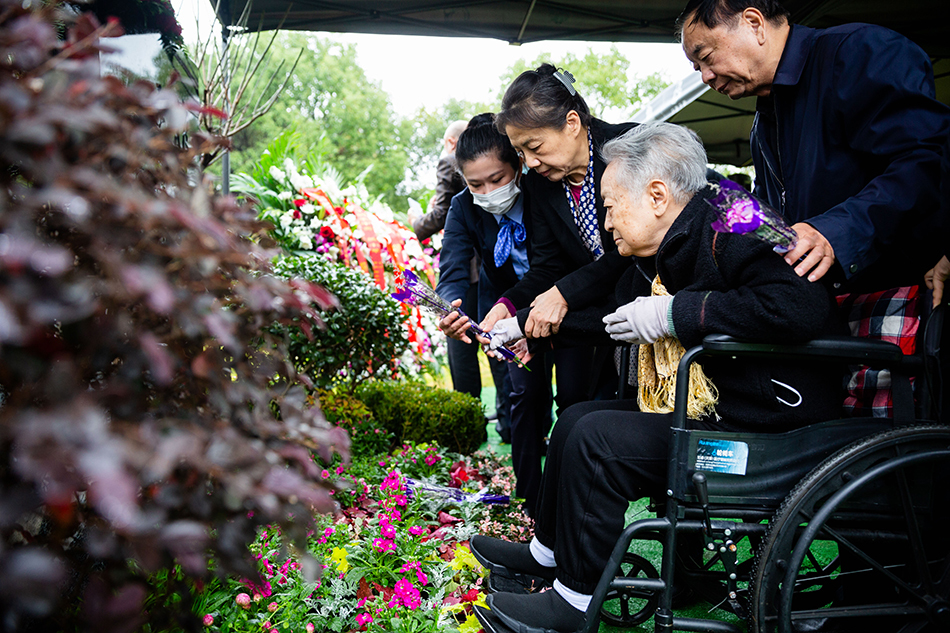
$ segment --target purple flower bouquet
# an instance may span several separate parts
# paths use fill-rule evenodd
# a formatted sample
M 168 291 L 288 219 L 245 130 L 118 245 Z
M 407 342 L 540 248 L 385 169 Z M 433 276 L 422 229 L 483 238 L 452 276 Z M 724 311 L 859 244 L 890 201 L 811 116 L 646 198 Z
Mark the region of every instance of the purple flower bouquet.
M 466 316 L 462 310 L 453 306 L 438 295 L 414 273 L 408 269 L 403 269 L 397 279 L 397 292 L 390 294 L 393 298 L 405 304 L 418 307 L 426 310 L 433 314 L 440 320 L 455 310 L 462 317 Z M 496 351 L 502 354 L 505 358 L 525 367 L 515 353 L 504 347 L 499 347 Z M 470 329 L 476 334 L 489 338 L 492 336 L 479 328 L 475 321 L 471 320 Z
M 411 497 L 416 497 L 440 500 L 447 503 L 455 502 L 470 503 L 481 503 L 491 505 L 507 505 L 509 501 L 509 496 L 491 494 L 485 489 L 470 494 L 458 488 L 420 482 L 406 478 L 406 493 Z
M 788 225 L 778 212 L 754 197 L 738 184 L 727 179 L 719 181 L 717 196 L 707 201 L 716 211 L 719 218 L 710 225 L 718 232 L 738 234 L 749 234 L 757 239 L 773 245 L 773 250 L 778 253 L 785 253 L 793 249 L 797 242 L 797 234 Z

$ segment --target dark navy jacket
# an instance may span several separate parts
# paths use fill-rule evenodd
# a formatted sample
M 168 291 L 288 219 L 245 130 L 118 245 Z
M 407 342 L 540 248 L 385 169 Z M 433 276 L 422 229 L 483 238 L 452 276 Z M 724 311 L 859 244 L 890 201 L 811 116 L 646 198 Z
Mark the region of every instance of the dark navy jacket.
M 793 25 L 768 98 L 760 96 L 750 141 L 756 172 L 756 192 L 794 223 L 806 220 L 830 242 L 841 270 L 833 270 L 839 282 L 845 276 L 848 289 L 884 288 L 919 283 L 923 272 L 933 266 L 941 253 L 945 229 L 940 226 L 939 184 L 942 161 L 946 161 L 950 121 L 950 109 L 936 100 L 932 67 L 926 54 L 906 38 L 885 28 L 864 24 L 850 24 L 822 30 Z
M 499 226 L 497 220 L 490 214 L 475 205 L 470 190 L 466 188 L 452 198 L 446 221 L 440 260 L 440 276 L 436 291 L 444 299 L 448 301 L 464 297 L 470 286 L 469 275 L 470 260 L 476 252 L 482 258 L 479 281 L 478 315 L 468 315 L 481 320 L 501 294 L 519 282 L 510 256 L 500 269 L 494 264 L 494 252 Z M 524 191 L 521 195 L 524 208 L 523 221 L 528 237 L 526 243 L 530 263 L 531 251 L 530 238 L 532 231 L 527 195 Z

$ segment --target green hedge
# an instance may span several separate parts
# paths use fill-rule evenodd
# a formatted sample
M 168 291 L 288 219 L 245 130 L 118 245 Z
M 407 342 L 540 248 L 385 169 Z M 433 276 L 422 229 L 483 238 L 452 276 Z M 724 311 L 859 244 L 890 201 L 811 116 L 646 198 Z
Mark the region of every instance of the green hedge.
M 416 381 L 374 381 L 365 382 L 358 388 L 357 395 L 372 413 L 379 426 L 393 433 L 397 442 L 434 442 L 452 451 L 468 455 L 477 450 L 487 439 L 487 434 L 483 406 L 478 400 L 467 394 L 435 388 Z
M 346 430 L 351 440 L 350 455 L 355 458 L 372 457 L 389 452 L 396 444 L 394 436 L 391 432 L 377 424 L 370 410 L 353 395 L 336 391 L 318 390 L 317 394 L 323 414 L 329 422 Z

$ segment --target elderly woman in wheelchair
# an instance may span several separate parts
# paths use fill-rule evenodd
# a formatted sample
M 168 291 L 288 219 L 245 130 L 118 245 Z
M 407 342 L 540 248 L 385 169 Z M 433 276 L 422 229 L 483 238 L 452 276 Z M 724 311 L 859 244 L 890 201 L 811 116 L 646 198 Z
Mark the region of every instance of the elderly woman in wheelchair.
M 724 553 L 724 601 L 737 602 L 735 544 L 743 534 L 760 542 L 765 531 L 762 519 L 771 515 L 796 480 L 795 462 L 816 464 L 844 443 L 876 429 L 850 430 L 847 439 L 825 445 L 828 434 L 801 437 L 807 425 L 839 417 L 842 399 L 842 363 L 817 362 L 807 353 L 769 359 L 753 344 L 752 359 L 738 359 L 724 338 L 720 354 L 709 352 L 701 365 L 689 365 L 698 350 L 691 349 L 680 368 L 677 404 L 689 394 L 688 406 L 672 411 L 672 383 L 662 377 L 670 362 L 675 366 L 677 340 L 687 349 L 699 347 L 708 335 L 724 335 L 776 349 L 842 333 L 833 299 L 822 285 L 801 279 L 768 244 L 743 235 L 716 233 L 710 226 L 715 219 L 706 178 L 706 156 L 700 140 L 688 129 L 665 123 L 643 124 L 603 146 L 607 164 L 601 192 L 607 212 L 606 229 L 611 230 L 622 254 L 637 258 L 602 304 L 570 311 L 551 345 L 601 344 L 606 337 L 636 346 L 640 399 L 578 403 L 561 414 L 552 433 L 539 496 L 534 539 L 525 545 L 477 535 L 470 541 L 473 554 L 490 571 L 488 607 L 476 611 L 486 630 L 531 633 L 595 631 L 603 600 L 632 591 L 649 597 L 646 618 L 656 606 L 656 630 L 737 630 L 734 625 L 673 617 L 670 610 L 676 531 L 688 532 L 703 559 L 703 548 Z M 764 514 L 752 512 L 753 523 L 729 523 L 733 530 L 710 520 L 705 470 L 711 478 L 744 472 L 747 467 L 765 473 Z M 632 537 L 664 541 L 663 579 L 638 579 L 623 586 L 609 585 L 614 575 L 625 575 L 621 562 Z M 648 496 L 667 500 L 667 518 L 624 529 L 624 516 L 630 501 Z M 496 326 L 493 347 L 517 339 L 528 314 L 519 313 L 513 322 Z M 756 613 L 770 613 L 782 582 L 771 579 L 769 603 Z M 678 504 L 686 499 L 706 514 L 695 521 Z M 789 473 L 774 473 L 768 459 L 784 459 Z M 670 442 L 683 444 L 690 456 L 677 461 Z M 744 488 L 756 499 L 757 480 L 747 479 Z M 677 437 L 676 430 L 707 435 L 705 439 Z M 865 350 L 854 357 L 866 359 L 874 355 Z M 775 630 L 773 619 L 759 630 Z M 933 582 L 949 583 L 946 572 Z M 769 444 L 772 434 L 787 439 Z M 682 481 L 673 485 L 674 469 Z M 785 531 L 798 534 L 797 524 Z

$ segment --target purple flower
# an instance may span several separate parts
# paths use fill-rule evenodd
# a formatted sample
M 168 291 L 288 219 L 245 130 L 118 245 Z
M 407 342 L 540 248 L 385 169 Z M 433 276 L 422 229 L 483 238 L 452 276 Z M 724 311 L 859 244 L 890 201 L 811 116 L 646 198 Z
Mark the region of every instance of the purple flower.
M 455 311 L 462 317 L 467 316 L 458 308 L 454 307 L 438 295 L 416 275 L 410 269 L 403 269 L 400 276 L 401 280 L 397 278 L 397 291 L 391 294 L 392 298 L 405 304 L 418 307 L 427 310 L 440 320 Z M 516 355 L 509 349 L 501 347 L 496 350 L 507 359 L 521 364 Z M 490 337 L 477 326 L 475 320 L 471 320 L 470 329 L 477 334 Z
M 717 196 L 707 201 L 715 210 L 718 217 L 710 226 L 717 232 L 749 235 L 772 245 L 774 250 L 780 254 L 792 250 L 797 242 L 797 235 L 777 212 L 751 195 L 735 182 L 723 178 L 719 183 Z

